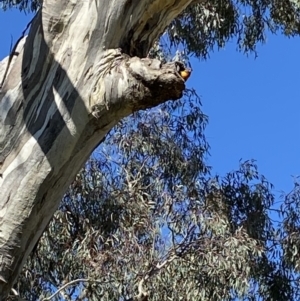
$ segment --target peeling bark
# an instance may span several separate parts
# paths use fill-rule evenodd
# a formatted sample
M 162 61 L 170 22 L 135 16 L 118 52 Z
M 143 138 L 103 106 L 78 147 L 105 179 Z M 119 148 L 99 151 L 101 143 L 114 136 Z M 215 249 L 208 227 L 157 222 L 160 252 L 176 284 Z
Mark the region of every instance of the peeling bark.
M 16 279 L 26 259 L 51 218 L 69 184 L 97 145 L 102 141 L 109 130 L 122 118 L 137 110 L 153 107 L 168 100 L 180 98 L 185 87 L 184 82 L 173 63 L 162 65 L 160 61 L 145 58 L 151 46 L 168 24 L 192 2 L 187 0 L 91 0 L 81 1 L 59 0 L 45 0 L 41 10 L 33 21 L 28 37 L 21 42 L 10 66 L 8 74 L 0 91 L 0 289 L 0 300 L 4 300 Z M 6 65 L 5 60 L 0 63 L 0 79 L 2 78 Z

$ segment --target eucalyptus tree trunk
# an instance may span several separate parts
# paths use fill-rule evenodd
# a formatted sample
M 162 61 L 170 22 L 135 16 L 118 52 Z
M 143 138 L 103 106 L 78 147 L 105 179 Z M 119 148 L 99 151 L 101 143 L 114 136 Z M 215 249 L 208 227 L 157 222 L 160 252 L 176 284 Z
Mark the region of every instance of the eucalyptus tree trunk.
M 40 11 L 32 22 L 29 35 L 21 41 L 12 56 L 0 63 L 0 80 L 4 74 L 8 59 L 11 60 L 0 94 L 0 266 L 0 300 L 5 300 L 26 259 L 47 225 L 72 179 L 85 162 L 93 150 L 104 138 L 107 132 L 122 118 L 137 110 L 152 107 L 170 99 L 174 100 L 180 98 L 184 89 L 184 81 L 177 72 L 177 66 L 171 63 L 162 65 L 160 61 L 145 58 L 151 46 L 170 22 L 190 4 L 192 0 L 87 0 L 81 1 L 71 0 L 45 0 Z

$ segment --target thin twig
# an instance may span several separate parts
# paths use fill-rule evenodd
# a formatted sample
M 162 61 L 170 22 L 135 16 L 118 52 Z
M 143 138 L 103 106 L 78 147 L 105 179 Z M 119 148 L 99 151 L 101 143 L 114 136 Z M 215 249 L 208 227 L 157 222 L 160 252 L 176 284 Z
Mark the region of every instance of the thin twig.
M 89 279 L 81 278 L 83 279 L 76 279 L 67 283 L 60 288 L 54 293 L 49 297 L 42 299 L 42 301 L 48 301 L 50 300 L 63 290 L 67 288 L 68 286 L 73 285 L 79 282 L 91 282 L 99 284 L 104 284 L 113 282 L 111 281 L 104 281 Z
M 19 293 L 13 288 L 11 288 L 11 292 L 12 291 L 14 296 L 17 297 L 19 296 Z

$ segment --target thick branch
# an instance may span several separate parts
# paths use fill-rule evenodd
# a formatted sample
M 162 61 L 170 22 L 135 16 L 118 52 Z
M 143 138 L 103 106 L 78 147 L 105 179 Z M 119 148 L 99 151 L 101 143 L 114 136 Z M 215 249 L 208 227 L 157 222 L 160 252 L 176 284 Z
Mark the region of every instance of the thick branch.
M 163 32 L 168 25 L 186 8 L 194 1 L 192 0 L 123 0 L 118 0 L 102 1 L 98 0 L 92 1 L 61 1 L 45 0 L 43 11 L 43 20 L 46 28 L 51 28 L 53 34 L 49 36 L 49 45 L 56 36 L 58 32 L 60 35 L 62 30 L 66 33 L 65 28 L 70 20 L 76 23 L 76 27 L 92 27 L 85 39 L 89 39 L 89 46 L 94 58 L 98 50 L 121 48 L 125 53 L 134 56 L 145 57 L 155 41 Z M 66 11 L 74 13 L 68 20 L 62 12 Z M 88 10 L 86 15 L 76 14 L 84 10 Z M 76 31 L 77 36 L 81 31 Z
M 27 257 L 51 218 L 70 182 L 93 150 L 119 120 L 137 110 L 152 107 L 170 99 L 178 99 L 182 94 L 184 83 L 177 70 L 181 65 L 169 64 L 163 65 L 157 60 L 127 56 L 132 54 L 145 56 L 151 45 L 168 23 L 192 1 L 182 0 L 158 0 L 64 1 L 45 0 L 41 11 L 33 21 L 31 30 L 23 47 L 20 43 L 20 48 L 10 67 L 0 94 L 0 184 L 0 298 L 2 301 L 9 291 Z M 6 64 L 1 63 L 0 67 L 2 74 Z

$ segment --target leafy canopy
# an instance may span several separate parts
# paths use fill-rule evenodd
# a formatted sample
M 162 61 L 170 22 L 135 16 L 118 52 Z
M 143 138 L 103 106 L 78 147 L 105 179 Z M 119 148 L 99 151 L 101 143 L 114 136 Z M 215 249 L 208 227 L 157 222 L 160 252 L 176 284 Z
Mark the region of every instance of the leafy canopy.
M 168 38 L 172 45 L 178 46 L 180 44 L 184 45 L 186 52 L 199 58 L 206 58 L 212 50 L 223 47 L 229 40 L 233 39 L 237 41 L 238 49 L 246 52 L 255 50 L 258 42 L 264 42 L 268 32 L 273 33 L 280 32 L 289 37 L 299 35 L 300 31 L 300 5 L 298 0 L 207 0 L 197 1 L 195 0 L 178 18 L 174 20 L 166 30 Z M 24 11 L 37 11 L 41 4 L 41 0 L 2 0 L 0 4 L 4 10 L 12 7 L 16 7 Z
M 299 285 L 299 209 L 299 184 L 295 182 L 295 189 L 285 197 L 280 208 L 274 206 L 273 186 L 258 172 L 254 161 L 241 162 L 239 169 L 229 173 L 222 178 L 211 174 L 207 161 L 209 147 L 204 134 L 207 117 L 202 113 L 200 101 L 194 91 L 189 90 L 183 99 L 175 103 L 168 103 L 152 110 L 137 113 L 119 123 L 93 155 L 68 189 L 57 212 L 26 265 L 16 287 L 25 300 L 45 300 L 60 287 L 71 281 L 78 280 L 59 292 L 51 299 L 62 300 L 268 300 L 296 300 L 300 298 Z M 209 0 L 191 5 L 165 30 L 172 49 L 184 45 L 186 56 L 194 55 L 199 58 L 207 58 L 210 52 L 225 45 L 230 39 L 236 40 L 238 49 L 245 52 L 254 51 L 258 42 L 264 42 L 266 33 L 281 32 L 289 37 L 299 34 L 299 6 L 296 1 L 262 0 L 250 1 Z M 1 2 L 4 9 L 15 6 L 23 10 L 38 10 L 39 1 L 6 1 Z M 165 59 L 170 53 L 168 46 L 157 42 L 150 55 L 162 55 Z
M 193 91 L 188 91 L 183 99 L 175 103 L 168 103 L 155 109 L 137 113 L 119 123 L 93 155 L 68 189 L 57 212 L 26 265 L 16 288 L 26 300 L 44 300 L 65 283 L 80 279 L 79 283 L 71 285 L 52 298 L 56 300 L 167 300 L 297 300 L 300 296 L 297 280 L 299 264 L 298 247 L 299 235 L 294 232 L 298 224 L 295 211 L 299 210 L 297 190 L 288 196 L 282 210 L 284 217 L 279 224 L 271 219 L 274 215 L 272 185 L 259 173 L 253 161 L 241 162 L 239 169 L 221 177 L 212 175 L 206 163 L 209 148 L 204 135 L 207 118 L 200 110 L 200 101 Z M 139 299 L 140 292 L 145 292 L 145 299 Z

